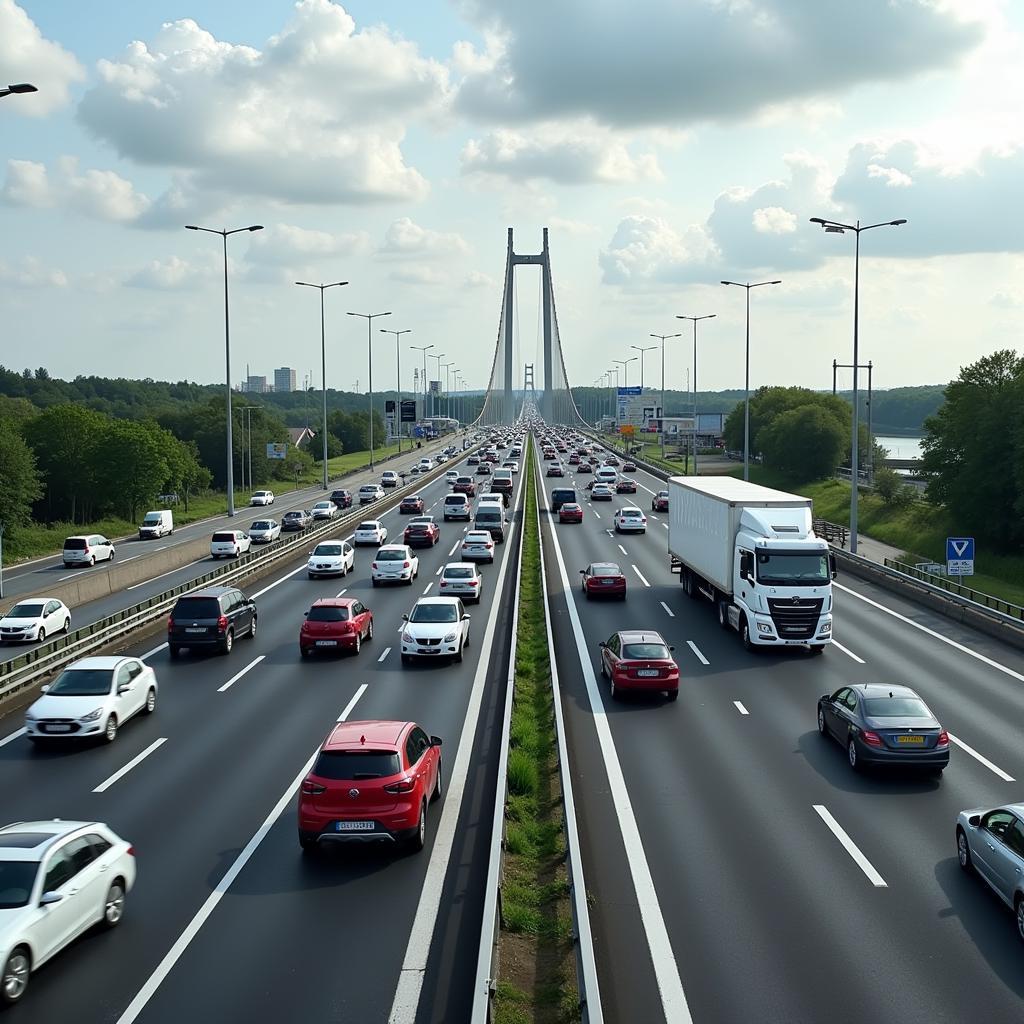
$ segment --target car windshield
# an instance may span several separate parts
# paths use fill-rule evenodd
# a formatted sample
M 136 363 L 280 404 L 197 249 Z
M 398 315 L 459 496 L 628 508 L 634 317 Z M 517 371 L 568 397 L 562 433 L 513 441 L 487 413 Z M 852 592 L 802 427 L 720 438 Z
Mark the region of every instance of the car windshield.
M 113 675 L 112 669 L 65 669 L 47 691 L 47 696 L 53 695 L 64 696 L 96 696 L 107 695 L 111 690 Z
M 37 618 L 43 614 L 44 603 L 31 602 L 18 604 L 7 613 L 7 618 Z
M 625 644 L 623 648 L 623 658 L 633 660 L 653 660 L 658 659 L 665 660 L 671 658 L 668 649 L 663 643 L 647 642 L 635 643 Z
M 144 518 L 143 523 L 152 525 L 160 523 L 162 519 L 160 513 L 148 513 Z
M 172 616 L 177 619 L 190 618 L 194 620 L 203 619 L 217 619 L 221 613 L 218 599 L 210 597 L 201 598 L 197 597 L 179 599 Z
M 293 511 L 285 514 L 284 519 L 296 519 L 304 517 L 304 512 L 300 511 Z
M 757 551 L 757 577 L 759 582 L 766 584 L 802 586 L 819 586 L 827 584 L 830 578 L 827 552 L 823 551 L 802 552 L 798 551 L 779 551 L 773 552 Z
M 932 717 L 924 702 L 916 697 L 897 696 L 899 697 L 869 698 L 864 700 L 864 712 L 866 716 L 873 718 L 884 718 L 888 717 L 897 718 L 903 717 L 926 718 Z
M 378 528 L 378 523 L 370 521 L 359 524 L 357 528 L 358 531 L 365 531 L 376 532 Z
M 470 567 L 455 567 L 444 570 L 443 577 L 449 579 L 468 579 L 474 577 L 474 570 Z
M 317 509 L 325 509 L 329 508 L 331 503 L 325 501 L 315 503 L 314 508 Z
M 322 622 L 329 622 L 348 621 L 350 617 L 348 608 L 341 606 L 321 606 L 315 605 L 308 610 L 307 621 Z
M 252 524 L 251 529 L 254 530 L 268 530 L 272 529 L 272 523 L 269 521 L 257 521 Z
M 458 621 L 457 606 L 448 604 L 424 604 L 415 606 L 410 617 L 410 622 L 425 623 L 445 623 Z
M 39 863 L 32 861 L 0 861 L 0 910 L 16 908 L 26 906 L 30 897 Z
M 401 550 L 391 549 L 379 550 L 376 556 L 376 560 L 381 561 L 388 561 L 392 560 L 399 561 L 404 561 L 407 556 L 405 552 Z
M 351 781 L 386 777 L 398 774 L 401 770 L 400 758 L 397 752 L 360 749 L 352 751 L 321 751 L 313 770 L 313 774 L 326 779 Z
M 342 553 L 342 545 L 339 543 L 320 543 L 314 550 L 314 556 L 322 557 L 331 556 L 340 556 Z
M 590 573 L 594 576 L 616 576 L 621 575 L 619 567 L 615 564 L 610 563 L 608 564 L 599 564 L 590 566 Z

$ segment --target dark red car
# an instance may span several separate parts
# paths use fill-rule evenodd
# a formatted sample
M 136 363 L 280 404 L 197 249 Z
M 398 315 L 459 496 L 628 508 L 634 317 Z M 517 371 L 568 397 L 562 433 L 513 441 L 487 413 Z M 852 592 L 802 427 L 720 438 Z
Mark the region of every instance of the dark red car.
M 658 491 L 652 499 L 651 507 L 651 511 L 666 512 L 669 510 L 669 491 Z
M 637 472 L 637 467 L 635 463 L 631 461 L 626 461 L 623 463 L 622 470 L 625 472 Z
M 569 458 L 568 461 L 570 465 L 576 465 L 580 464 L 580 456 L 574 452 Z
M 336 489 L 330 494 L 330 499 L 340 509 L 350 508 L 353 504 L 353 496 L 350 490 L 344 489 Z
M 474 497 L 476 493 L 476 486 L 471 476 L 458 476 L 452 486 L 452 491 L 458 493 L 463 493 L 470 497 Z
M 417 851 L 425 846 L 427 805 L 442 794 L 441 738 L 429 735 L 416 723 L 391 721 L 352 721 L 337 724 L 327 736 L 311 769 L 301 784 L 298 799 L 298 839 L 303 852 L 311 852 L 328 843 L 407 843 Z
M 583 593 L 587 599 L 593 596 L 615 596 L 625 600 L 626 594 L 626 579 L 617 564 L 608 562 L 591 563 L 586 569 L 580 569 Z
M 620 478 L 616 484 L 616 493 L 637 493 L 637 486 L 634 480 L 626 478 Z
M 657 632 L 644 630 L 616 632 L 600 645 L 601 671 L 603 677 L 610 680 L 610 695 L 614 700 L 627 690 L 664 692 L 669 700 L 677 700 L 679 689 L 679 668 L 671 654 L 673 650 Z
M 373 636 L 373 614 L 357 598 L 325 598 L 315 601 L 308 611 L 300 628 L 299 641 L 300 653 L 305 658 L 315 653 L 349 650 L 359 654 L 363 640 L 371 640 Z
M 576 470 L 577 474 L 591 474 L 593 470 L 592 466 L 587 462 L 581 462 Z
M 399 508 L 400 514 L 423 514 L 425 507 L 425 503 L 422 497 L 418 495 L 408 495 L 402 499 Z
M 410 547 L 425 546 L 433 546 L 438 542 L 441 531 L 431 515 L 412 520 L 404 530 L 403 539 L 404 543 Z
M 559 523 L 583 523 L 583 507 L 577 503 L 567 503 L 560 506 L 559 511 Z

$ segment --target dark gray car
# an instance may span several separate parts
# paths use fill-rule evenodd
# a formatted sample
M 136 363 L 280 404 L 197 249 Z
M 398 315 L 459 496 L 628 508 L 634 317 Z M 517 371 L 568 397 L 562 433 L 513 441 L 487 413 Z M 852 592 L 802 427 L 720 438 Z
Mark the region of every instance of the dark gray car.
M 256 635 L 258 618 L 255 602 L 237 588 L 223 586 L 206 588 L 179 598 L 168 621 L 168 641 L 170 656 L 176 658 L 182 649 L 214 649 L 223 654 L 230 654 L 236 638 Z

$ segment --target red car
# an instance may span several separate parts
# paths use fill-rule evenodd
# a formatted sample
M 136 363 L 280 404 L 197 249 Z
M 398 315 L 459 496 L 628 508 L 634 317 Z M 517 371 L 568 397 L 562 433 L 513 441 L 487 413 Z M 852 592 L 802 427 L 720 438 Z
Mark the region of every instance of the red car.
M 442 795 L 441 738 L 429 735 L 415 723 L 390 721 L 353 721 L 336 724 L 325 740 L 312 769 L 302 782 L 298 799 L 298 839 L 303 852 L 313 852 L 319 845 L 333 842 L 366 843 L 407 843 L 417 851 L 425 846 L 427 804 Z
M 614 596 L 626 599 L 626 579 L 617 564 L 608 562 L 591 563 L 586 569 L 580 569 L 583 593 L 587 599 L 593 596 Z
M 303 657 L 309 657 L 313 652 L 351 650 L 356 654 L 360 652 L 362 641 L 373 639 L 373 614 L 356 598 L 325 598 L 315 601 L 308 611 L 300 628 L 299 641 L 300 652 Z
M 399 508 L 400 514 L 423 514 L 425 507 L 424 499 L 418 495 L 409 495 L 402 499 Z
M 607 641 L 600 643 L 601 671 L 603 677 L 610 680 L 610 695 L 614 700 L 627 690 L 653 691 L 664 692 L 669 700 L 677 700 L 679 691 L 679 667 L 670 654 L 675 649 L 667 645 L 659 633 L 652 631 L 631 630 L 614 633 Z
M 581 460 L 578 454 L 574 453 L 569 457 L 568 461 L 570 465 L 579 465 Z
M 422 546 L 433 546 L 439 541 L 440 531 L 432 516 L 425 516 L 414 520 L 405 528 L 403 538 L 405 544 L 411 547 Z
M 637 493 L 637 486 L 634 480 L 626 478 L 620 478 L 616 484 L 616 493 Z
M 666 512 L 669 510 L 669 491 L 660 491 L 652 498 L 651 511 Z
M 458 476 L 452 486 L 453 492 L 465 494 L 470 497 L 474 497 L 476 493 L 476 488 L 475 483 L 470 476 Z
M 589 474 L 593 472 L 592 466 L 587 462 L 581 462 L 578 467 L 576 471 L 579 474 Z
M 568 503 L 560 506 L 559 513 L 559 523 L 582 523 L 583 519 L 583 511 L 582 506 L 577 503 Z
M 626 461 L 623 463 L 622 470 L 625 472 L 637 472 L 637 467 L 635 463 L 631 461 Z

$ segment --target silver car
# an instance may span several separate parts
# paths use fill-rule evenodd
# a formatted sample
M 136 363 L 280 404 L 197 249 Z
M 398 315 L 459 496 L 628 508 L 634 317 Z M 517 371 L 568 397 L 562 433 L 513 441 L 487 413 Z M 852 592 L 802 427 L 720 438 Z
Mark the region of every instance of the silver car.
M 977 808 L 961 811 L 957 818 L 956 837 L 958 860 L 962 869 L 969 872 L 973 867 L 1014 913 L 1018 935 L 1024 942 L 1024 804 L 1008 804 L 994 808 Z
M 447 563 L 442 570 L 439 582 L 439 594 L 443 596 L 459 596 L 466 602 L 480 603 L 483 581 L 475 563 L 471 562 Z

